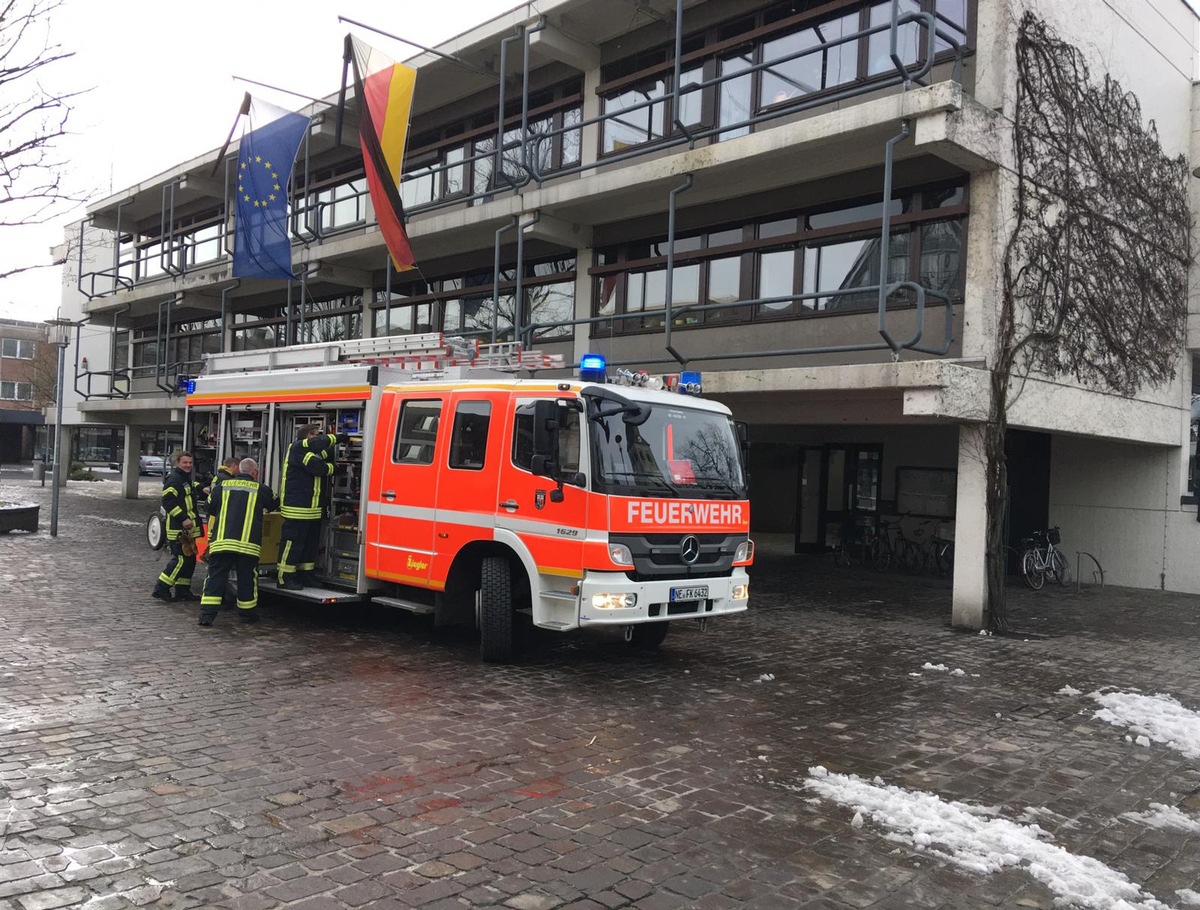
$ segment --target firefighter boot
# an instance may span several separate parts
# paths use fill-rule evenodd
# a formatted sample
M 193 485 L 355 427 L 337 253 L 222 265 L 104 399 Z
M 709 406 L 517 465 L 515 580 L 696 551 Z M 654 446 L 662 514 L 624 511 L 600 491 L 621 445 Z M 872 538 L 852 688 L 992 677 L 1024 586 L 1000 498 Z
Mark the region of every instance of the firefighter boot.
M 206 610 L 202 610 L 199 616 L 198 625 L 204 627 L 209 627 L 213 626 L 217 613 Z
M 173 599 L 171 588 L 159 580 L 156 584 L 151 596 L 156 599 L 167 601 L 172 601 Z
M 246 624 L 253 624 L 259 622 L 259 618 L 256 612 L 256 608 L 244 609 L 240 608 L 238 612 L 240 622 Z
M 298 578 L 296 573 L 289 573 L 281 576 L 278 585 L 279 588 L 285 590 L 302 590 L 305 586 Z
M 190 587 L 178 586 L 175 593 L 175 600 L 181 602 L 199 602 L 201 598 L 192 592 Z

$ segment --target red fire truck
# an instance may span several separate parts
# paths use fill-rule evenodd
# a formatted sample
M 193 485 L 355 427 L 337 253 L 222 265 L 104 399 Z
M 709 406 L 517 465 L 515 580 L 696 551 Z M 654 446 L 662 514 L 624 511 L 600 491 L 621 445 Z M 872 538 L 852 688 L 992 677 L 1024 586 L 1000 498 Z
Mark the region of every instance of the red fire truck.
M 699 374 L 668 377 L 668 389 L 658 379 L 624 370 L 610 383 L 603 364 L 585 357 L 577 379 L 539 379 L 538 371 L 563 368 L 558 359 L 508 343 L 482 345 L 431 333 L 212 355 L 188 389 L 185 435 L 201 473 L 211 472 L 227 454 L 257 459 L 263 481 L 277 487 L 282 459 L 299 426 L 316 422 L 351 440 L 339 447 L 317 572 L 322 586 L 278 593 L 328 603 L 360 599 L 435 616 L 436 623 L 468 623 L 479 627 L 483 659 L 502 662 L 512 656 L 515 624 L 527 615 L 537 627 L 556 630 L 618 626 L 635 646 L 660 645 L 672 620 L 701 620 L 747 610 L 749 566 L 753 560 L 742 440 L 726 406 L 699 397 Z M 278 524 L 270 522 L 262 556 L 262 591 L 273 591 Z

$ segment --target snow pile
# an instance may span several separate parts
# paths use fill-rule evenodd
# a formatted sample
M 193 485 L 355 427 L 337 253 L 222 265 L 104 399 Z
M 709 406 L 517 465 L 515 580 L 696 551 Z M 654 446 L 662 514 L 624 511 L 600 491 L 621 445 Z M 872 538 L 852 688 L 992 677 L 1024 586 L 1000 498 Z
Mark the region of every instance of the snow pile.
M 998 817 L 997 809 L 944 800 L 932 794 L 904 790 L 877 779 L 872 783 L 853 775 L 832 774 L 820 766 L 812 768 L 804 785 L 826 799 L 844 805 L 887 829 L 886 839 L 925 850 L 971 872 L 987 875 L 1007 867 L 1022 866 L 1066 903 L 1096 910 L 1167 910 L 1164 905 L 1123 874 L 1090 857 L 1077 856 L 1045 840 L 1046 832 L 1035 824 L 1024 825 Z
M 1103 707 L 1094 714 L 1096 718 L 1116 726 L 1126 727 L 1135 733 L 1152 741 L 1168 745 L 1191 759 L 1200 759 L 1200 714 L 1185 707 L 1172 697 L 1164 694 L 1149 696 L 1131 693 L 1096 691 L 1089 696 Z
M 763 673 L 758 677 L 757 682 L 766 682 L 773 681 L 775 678 L 774 674 L 768 673 Z
M 928 661 L 922 665 L 921 670 L 931 670 L 943 672 L 948 671 L 948 667 L 944 664 L 933 664 Z
M 1200 833 L 1200 819 L 1189 816 L 1177 808 L 1158 803 L 1151 803 L 1149 812 L 1137 813 L 1130 812 L 1122 814 L 1121 818 L 1156 828 L 1178 830 L 1190 833 Z
M 1070 685 L 1066 685 L 1057 691 L 1055 694 L 1072 697 L 1083 694 L 1081 690 L 1076 689 Z

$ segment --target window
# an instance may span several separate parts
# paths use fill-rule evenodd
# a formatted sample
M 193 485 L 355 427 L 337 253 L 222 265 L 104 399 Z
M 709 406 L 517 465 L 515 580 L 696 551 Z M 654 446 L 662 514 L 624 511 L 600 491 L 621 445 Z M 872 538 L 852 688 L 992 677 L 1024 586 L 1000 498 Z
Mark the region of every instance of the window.
M 458 403 L 455 412 L 448 463 L 450 468 L 469 470 L 482 470 L 485 464 L 491 409 L 491 403 L 486 401 L 464 401 Z
M 4 338 L 0 344 L 0 355 L 6 358 L 27 359 L 33 359 L 35 350 L 35 345 L 34 341 L 11 338 Z
M 673 325 L 686 328 L 739 321 L 786 318 L 875 308 L 880 283 L 914 282 L 953 300 L 963 297 L 967 185 L 959 181 L 904 191 L 889 203 L 893 227 L 882 279 L 880 233 L 884 207 L 880 199 L 859 199 L 800 213 L 773 213 L 758 222 L 718 227 L 677 240 L 673 294 Z M 593 276 L 592 316 L 606 319 L 591 325 L 593 336 L 661 330 L 664 320 L 666 238 L 634 239 L 622 245 L 598 250 Z M 915 298 L 911 289 L 899 289 L 888 297 L 888 307 L 910 306 Z M 698 301 L 714 309 L 697 310 L 693 305 Z
M 753 14 L 719 23 L 685 37 L 681 67 L 680 111 L 673 112 L 674 47 L 665 44 L 604 66 L 601 90 L 601 155 L 617 153 L 629 147 L 660 142 L 675 134 L 674 121 L 702 129 L 728 127 L 716 137 L 724 141 L 745 135 L 756 127 L 742 124 L 760 111 L 784 113 L 815 95 L 832 94 L 853 85 L 898 78 L 890 53 L 892 0 L 807 0 L 801 3 L 787 0 Z M 967 0 L 899 0 L 900 15 L 933 12 L 939 29 L 963 47 L 967 46 L 969 14 L 974 5 Z M 924 19 L 899 23 L 897 55 L 907 68 L 922 64 L 929 38 Z M 933 50 L 942 60 L 953 49 L 949 41 L 937 36 Z M 690 93 L 687 86 L 716 77 L 724 80 Z M 866 37 L 851 37 L 874 26 L 883 29 Z
M 442 400 L 409 400 L 402 403 L 393 453 L 393 462 L 403 464 L 432 464 L 436 439 L 442 404 Z
M 32 384 L 27 382 L 4 381 L 0 383 L 0 400 L 17 401 L 32 401 Z
M 519 405 L 516 411 L 513 439 L 512 462 L 515 467 L 528 471 L 532 470 L 534 418 L 534 402 Z M 580 445 L 580 415 L 578 411 L 567 409 L 565 413 L 564 423 L 559 432 L 558 462 L 560 473 L 565 475 L 577 473 L 579 469 Z

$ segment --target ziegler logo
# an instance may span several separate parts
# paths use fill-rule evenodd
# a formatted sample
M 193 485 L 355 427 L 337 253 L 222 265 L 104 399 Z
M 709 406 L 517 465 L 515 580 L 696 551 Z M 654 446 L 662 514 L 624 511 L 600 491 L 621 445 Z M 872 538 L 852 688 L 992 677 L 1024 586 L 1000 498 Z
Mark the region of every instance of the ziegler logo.
M 426 561 L 415 559 L 411 554 L 407 556 L 407 568 L 411 570 L 422 571 L 428 568 L 428 564 Z
M 557 533 L 559 536 L 570 537 L 578 537 L 580 533 L 579 529 L 573 528 L 557 528 Z

